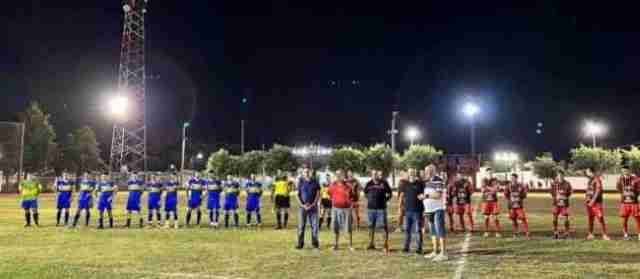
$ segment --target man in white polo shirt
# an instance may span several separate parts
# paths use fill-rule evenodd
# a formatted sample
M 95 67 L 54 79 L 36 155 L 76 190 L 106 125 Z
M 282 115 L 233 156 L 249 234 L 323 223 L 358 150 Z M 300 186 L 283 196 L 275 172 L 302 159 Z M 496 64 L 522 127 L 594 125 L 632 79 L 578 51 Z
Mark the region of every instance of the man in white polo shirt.
M 424 257 L 436 261 L 444 261 L 449 260 L 445 250 L 446 246 L 445 210 L 446 188 L 444 181 L 442 178 L 436 175 L 436 167 L 431 164 L 425 168 L 425 186 L 424 191 L 420 198 L 422 199 L 426 216 L 428 221 L 431 235 L 433 250 L 432 252 Z M 438 253 L 438 242 L 440 245 L 440 253 Z

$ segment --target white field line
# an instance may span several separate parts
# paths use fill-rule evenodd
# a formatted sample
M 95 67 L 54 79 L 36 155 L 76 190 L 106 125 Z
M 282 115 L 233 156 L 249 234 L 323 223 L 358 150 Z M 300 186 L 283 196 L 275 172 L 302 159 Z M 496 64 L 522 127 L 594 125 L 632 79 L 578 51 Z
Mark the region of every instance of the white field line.
M 466 233 L 464 241 L 461 247 L 460 253 L 461 255 L 456 264 L 457 265 L 456 270 L 454 276 L 455 279 L 462 279 L 465 267 L 469 249 L 472 237 L 472 233 Z M 478 200 L 476 200 L 476 204 L 473 207 L 474 211 L 473 215 L 474 223 L 479 211 Z

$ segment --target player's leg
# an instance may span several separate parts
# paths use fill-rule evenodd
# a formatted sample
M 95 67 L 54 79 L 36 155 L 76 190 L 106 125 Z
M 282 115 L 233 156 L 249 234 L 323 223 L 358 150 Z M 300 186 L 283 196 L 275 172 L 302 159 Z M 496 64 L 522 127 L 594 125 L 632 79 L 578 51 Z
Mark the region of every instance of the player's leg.
M 246 226 L 250 226 L 251 225 L 252 215 L 252 211 L 248 209 L 246 211 L 245 209 L 246 221 Z
M 563 217 L 565 217 L 564 228 L 564 237 L 568 237 L 570 230 L 570 218 L 568 213 Z
M 202 215 L 201 211 L 201 207 L 199 204 L 196 208 L 196 225 L 199 226 L 200 224 Z
M 426 214 L 427 224 L 429 225 L 429 229 L 431 237 L 432 247 L 432 252 L 429 254 L 424 257 L 430 259 L 431 259 L 437 256 L 438 245 L 437 232 L 436 224 L 435 222 L 436 214 L 435 212 L 431 212 Z
M 239 215 L 238 211 L 237 206 L 234 206 L 231 211 L 233 216 L 234 223 L 234 227 L 239 227 Z
M 450 232 L 454 232 L 455 230 L 455 221 L 453 209 L 452 210 L 451 206 L 447 206 L 447 217 L 449 224 L 449 230 Z
M 461 226 L 461 230 L 463 233 L 466 232 L 466 227 L 464 219 L 464 211 L 462 210 L 457 213 L 459 221 Z
M 319 218 L 319 229 L 323 228 L 322 227 L 322 223 L 324 222 L 325 216 L 326 211 L 324 205 L 322 204 L 321 206 Z
M 73 219 L 71 227 L 76 227 L 81 215 L 81 212 L 84 210 L 80 208 L 77 208 L 75 213 Z
M 554 238 L 557 239 L 559 238 L 558 223 L 558 214 L 559 216 L 558 210 L 556 207 L 552 215 L 552 222 L 553 228 Z
M 70 216 L 70 207 L 68 206 L 64 208 L 64 226 L 67 226 L 69 222 Z
M 24 211 L 25 225 L 23 226 L 27 227 L 31 226 L 31 213 L 28 207 L 24 207 L 23 205 L 24 209 Z M 24 202 L 23 203 L 24 205 Z
M 104 227 L 104 213 L 105 209 L 104 208 L 100 208 L 99 211 L 98 227 L 97 228 L 99 229 L 103 229 Z
M 227 228 L 229 227 L 229 223 L 230 213 L 228 209 L 226 207 L 224 210 L 224 227 Z
M 297 242 L 296 249 L 302 249 L 304 246 L 304 239 L 307 221 L 308 212 L 303 208 L 301 207 L 299 210 L 298 218 L 297 235 Z
M 37 205 L 37 201 L 35 201 L 33 207 L 31 209 L 32 214 L 33 218 L 33 223 L 34 221 L 35 226 L 39 226 L 39 214 Z
M 58 201 L 56 216 L 56 227 L 60 225 L 60 223 L 62 215 L 62 208 L 60 204 L 59 196 L 57 203 Z
M 491 219 L 490 217 L 491 215 L 486 212 L 484 214 L 484 237 L 489 237 L 489 228 Z
M 284 213 L 283 216 L 284 214 L 284 219 L 283 223 L 284 229 L 287 229 L 288 225 L 289 215 L 289 206 L 288 206 L 284 208 L 283 209 Z
M 260 206 L 258 206 L 255 211 L 256 217 L 256 221 L 258 226 L 261 226 L 262 224 L 261 210 Z
M 132 211 L 128 210 L 127 209 L 126 218 L 126 228 L 130 228 L 131 226 L 131 219 Z
M 376 211 L 368 209 L 367 214 L 369 225 L 368 227 L 369 231 L 369 244 L 367 248 L 367 250 L 371 250 L 375 249 L 374 239 L 375 237 L 375 231 L 377 218 L 376 213 Z
M 525 236 L 526 239 L 529 239 L 529 232 L 528 219 L 526 215 L 526 213 L 523 208 L 520 212 L 519 217 L 521 219 L 522 223 L 523 232 Z
M 469 229 L 472 234 L 474 231 L 474 227 L 473 211 L 471 207 L 471 204 L 466 204 L 465 207 L 465 213 L 467 217 L 469 224 L 470 228 Z
M 318 213 L 317 209 L 310 211 L 308 216 L 312 234 L 311 237 L 312 246 L 315 250 L 319 248 L 318 227 Z
M 187 206 L 185 219 L 186 221 L 186 225 L 188 226 L 190 225 L 191 217 L 192 208 L 190 205 L 188 208 Z
M 501 237 L 502 228 L 500 222 L 499 213 L 496 209 L 496 212 L 494 212 L 493 216 L 495 228 L 495 233 L 496 237 Z
M 635 213 L 634 218 L 636 226 L 636 232 L 638 236 L 639 241 L 640 239 L 640 213 L 638 212 Z
M 603 237 L 604 240 L 610 240 L 608 236 L 606 223 L 602 209 L 602 207 L 598 207 L 597 213 L 597 217 L 600 224 Z
M 512 223 L 512 227 L 513 237 L 515 238 L 517 235 L 519 230 L 518 225 L 517 215 L 515 214 L 515 210 L 511 209 L 509 218 L 510 218 Z
M 113 209 L 109 208 L 108 207 L 107 212 L 109 220 L 109 227 L 112 228 L 114 227 L 114 222 L 112 210 Z
M 385 208 L 383 215 L 383 219 L 384 235 L 384 250 L 385 254 L 389 255 L 389 227 L 388 225 L 387 212 Z

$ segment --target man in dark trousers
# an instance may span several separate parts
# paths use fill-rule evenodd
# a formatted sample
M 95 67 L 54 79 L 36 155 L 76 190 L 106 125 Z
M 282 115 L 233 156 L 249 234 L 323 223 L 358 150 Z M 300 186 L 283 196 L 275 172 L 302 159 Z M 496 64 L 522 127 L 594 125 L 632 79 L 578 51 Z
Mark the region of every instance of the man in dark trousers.
M 400 191 L 400 198 L 404 207 L 405 215 L 405 238 L 403 252 L 408 253 L 410 248 L 410 244 L 412 239 L 412 233 L 417 234 L 416 239 L 416 253 L 421 255 L 423 252 L 422 248 L 423 240 L 422 230 L 423 222 L 423 204 L 419 198 L 419 196 L 423 194 L 424 189 L 424 185 L 422 181 L 418 179 L 417 174 L 415 169 L 409 169 L 408 174 L 408 179 L 403 182 L 400 186 L 399 193 Z
M 384 249 L 385 253 L 389 253 L 389 248 L 388 243 L 389 235 L 387 219 L 387 202 L 392 198 L 392 191 L 387 181 L 383 179 L 382 171 L 378 170 L 374 170 L 371 172 L 372 178 L 366 185 L 364 189 L 364 194 L 366 195 L 368 203 L 367 206 L 367 212 L 369 224 L 369 231 L 370 243 L 367 249 L 370 250 L 375 250 L 374 240 L 375 234 L 375 230 L 380 221 L 383 226 L 385 234 Z
M 312 232 L 312 245 L 315 249 L 319 249 L 318 230 L 318 204 L 320 196 L 320 187 L 317 181 L 311 177 L 311 170 L 308 168 L 304 168 L 303 172 L 303 176 L 298 183 L 298 200 L 300 205 L 299 214 L 298 230 L 297 232 L 298 240 L 296 249 L 302 249 L 304 246 L 304 237 L 307 221 L 310 224 Z

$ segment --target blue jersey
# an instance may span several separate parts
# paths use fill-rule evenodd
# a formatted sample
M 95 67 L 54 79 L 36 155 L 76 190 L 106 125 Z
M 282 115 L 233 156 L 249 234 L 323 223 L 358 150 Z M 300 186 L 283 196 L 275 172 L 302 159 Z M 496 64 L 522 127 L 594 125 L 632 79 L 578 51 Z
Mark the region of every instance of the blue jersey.
M 228 180 L 224 182 L 224 194 L 225 192 L 224 201 L 224 209 L 227 210 L 233 210 L 237 209 L 238 205 L 238 196 L 240 192 L 240 186 L 238 182 L 232 180 L 230 181 Z
M 220 194 L 222 190 L 221 182 L 219 180 L 213 179 L 209 179 L 206 181 L 207 199 L 207 209 L 219 209 L 220 207 Z
M 177 181 L 166 181 L 164 184 L 164 191 L 166 192 L 165 199 L 164 210 L 168 212 L 176 212 L 177 208 L 178 198 L 178 191 L 179 185 Z
M 79 186 L 78 203 L 78 208 L 83 209 L 90 209 L 93 205 L 93 193 L 96 188 L 96 181 L 89 179 L 83 179 L 78 182 Z
M 60 209 L 64 208 L 66 209 L 70 208 L 72 198 L 73 186 L 73 182 L 69 180 L 63 179 L 57 179 L 56 182 L 56 191 L 58 192 L 57 199 L 57 208 Z
M 160 204 L 163 186 L 161 182 L 151 182 L 147 183 L 147 191 L 149 192 L 148 197 L 148 209 L 152 210 L 155 209 L 160 209 Z
M 254 211 L 259 209 L 260 207 L 260 198 L 262 194 L 262 184 L 256 181 L 249 180 L 246 184 L 245 187 L 247 193 L 246 210 L 249 211 Z
M 97 184 L 97 188 L 100 193 L 99 197 L 98 208 L 100 211 L 107 210 L 111 210 L 112 208 L 112 201 L 114 194 L 114 193 L 117 189 L 117 188 L 112 181 L 99 181 Z
M 190 208 L 199 208 L 202 202 L 202 192 L 204 187 L 202 179 L 195 178 L 191 178 L 188 182 L 189 199 L 188 203 Z
M 127 211 L 140 211 L 140 204 L 142 196 L 144 189 L 144 181 L 141 179 L 130 179 L 127 183 L 129 192 L 127 202 L 127 208 L 126 206 Z

